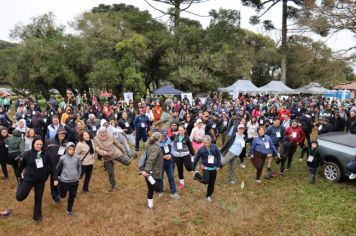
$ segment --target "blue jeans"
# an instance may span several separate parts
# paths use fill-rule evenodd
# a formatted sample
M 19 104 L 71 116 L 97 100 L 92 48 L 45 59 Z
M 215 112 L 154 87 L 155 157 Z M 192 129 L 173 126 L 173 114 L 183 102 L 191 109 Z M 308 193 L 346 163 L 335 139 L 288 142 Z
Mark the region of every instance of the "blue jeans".
M 309 167 L 310 174 L 310 178 L 311 180 L 315 180 L 316 176 L 317 168 L 313 167 Z
M 176 187 L 174 177 L 173 167 L 173 163 L 172 159 L 170 160 L 164 160 L 163 167 L 162 181 L 160 181 L 160 192 L 164 192 L 163 187 L 163 183 L 164 173 L 165 171 L 168 177 L 170 187 L 170 191 L 172 194 L 176 193 Z

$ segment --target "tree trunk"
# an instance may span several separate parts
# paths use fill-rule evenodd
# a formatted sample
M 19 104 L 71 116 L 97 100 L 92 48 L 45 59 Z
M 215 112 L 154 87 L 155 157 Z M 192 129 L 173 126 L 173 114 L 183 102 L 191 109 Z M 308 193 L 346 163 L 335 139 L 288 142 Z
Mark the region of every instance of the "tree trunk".
M 180 23 L 180 8 L 181 0 L 176 0 L 174 3 L 174 16 L 173 14 L 174 20 L 173 18 L 174 24 L 174 31 L 176 34 L 176 30 Z
M 289 0 L 283 0 L 282 27 L 282 44 L 281 63 L 281 81 L 286 84 L 287 80 L 286 76 L 287 66 L 286 56 L 287 54 L 287 18 L 288 14 L 287 9 L 287 1 Z

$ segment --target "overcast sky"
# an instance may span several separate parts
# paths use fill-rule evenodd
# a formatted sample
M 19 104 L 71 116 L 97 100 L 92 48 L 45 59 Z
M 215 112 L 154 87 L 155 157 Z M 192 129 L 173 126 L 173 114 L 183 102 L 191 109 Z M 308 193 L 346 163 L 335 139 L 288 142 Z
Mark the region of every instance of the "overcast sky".
M 149 10 L 152 15 L 163 21 L 167 21 L 167 18 L 163 17 L 161 13 L 153 9 L 143 0 L 56 0 L 0 0 L 0 39 L 10 41 L 9 33 L 15 24 L 21 23 L 25 24 L 29 22 L 32 17 L 38 16 L 52 11 L 56 17 L 56 23 L 66 25 L 67 27 L 67 32 L 70 32 L 69 26 L 66 24 L 71 21 L 77 16 L 86 11 L 102 3 L 106 4 L 121 3 L 130 4 L 135 6 L 142 10 Z M 253 8 L 243 7 L 240 0 L 211 0 L 207 2 L 193 5 L 189 11 L 202 15 L 208 15 L 208 12 L 212 9 L 226 8 L 227 9 L 238 9 L 241 13 L 241 27 L 249 29 L 269 36 L 276 40 L 280 39 L 280 31 L 266 32 L 259 26 L 252 27 L 248 22 L 250 16 L 254 14 Z M 328 46 L 335 50 L 345 49 L 351 47 L 355 40 L 350 32 L 342 32 L 328 38 L 320 38 L 320 40 L 326 42 Z M 281 5 L 277 5 L 270 13 L 265 15 L 264 19 L 271 19 L 277 28 L 281 28 Z M 205 17 L 197 17 L 193 15 L 184 13 L 183 16 L 200 21 L 205 28 L 209 23 L 209 18 Z M 158 3 L 148 0 L 156 7 L 163 10 L 167 9 L 167 5 Z M 295 28 L 294 25 L 289 28 Z

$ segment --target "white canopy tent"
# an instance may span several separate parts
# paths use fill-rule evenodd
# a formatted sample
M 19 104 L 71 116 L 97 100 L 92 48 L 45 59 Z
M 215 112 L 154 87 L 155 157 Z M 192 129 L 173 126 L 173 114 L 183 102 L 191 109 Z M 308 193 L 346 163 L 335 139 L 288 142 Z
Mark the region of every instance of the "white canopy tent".
M 281 81 L 270 81 L 269 83 L 259 88 L 261 92 L 276 94 L 298 94 L 301 93 L 297 90 L 290 88 L 287 86 Z
M 298 89 L 298 90 L 300 93 L 311 94 L 326 94 L 332 92 L 331 90 L 324 88 L 318 83 L 316 83 L 312 82 L 307 85 L 304 86 Z
M 218 91 L 225 92 L 233 93 L 235 88 L 237 89 L 239 93 L 258 93 L 262 91 L 257 87 L 249 80 L 238 80 L 232 85 L 225 88 L 219 88 Z

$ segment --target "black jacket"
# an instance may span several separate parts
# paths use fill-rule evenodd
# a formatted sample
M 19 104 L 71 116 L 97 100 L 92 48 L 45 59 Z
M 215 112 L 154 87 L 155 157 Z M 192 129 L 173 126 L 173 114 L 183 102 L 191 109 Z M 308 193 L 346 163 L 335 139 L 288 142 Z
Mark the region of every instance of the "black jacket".
M 58 133 L 66 130 L 62 127 L 59 127 L 56 134 L 55 138 L 48 140 L 45 146 L 45 151 L 46 155 L 50 155 L 49 156 L 53 161 L 56 166 L 58 162 L 60 157 L 61 156 L 65 153 L 61 154 L 58 154 L 60 147 L 65 148 L 68 141 L 66 136 L 65 139 L 60 142 L 58 138 Z
M 35 160 L 37 156 L 37 152 L 35 150 L 31 150 L 24 153 L 23 156 L 22 160 L 19 167 L 19 172 L 17 173 L 22 173 L 24 169 L 25 170 L 24 177 L 24 181 L 38 182 L 42 182 L 47 180 L 49 173 L 51 173 L 55 181 L 56 180 L 57 180 L 56 166 L 51 158 L 46 153 L 42 152 L 40 155 L 43 163 L 43 167 L 41 168 L 37 168 L 36 166 L 36 162 Z
M 347 124 L 347 131 L 351 133 L 352 134 L 356 134 L 356 117 L 352 118 L 354 119 L 350 118 L 348 119 Z
M 308 148 L 307 157 L 307 166 L 313 168 L 317 168 L 320 164 L 324 163 L 324 162 L 321 156 L 317 150 L 317 148 L 314 150 L 310 148 Z M 309 160 L 313 159 L 312 160 L 312 161 Z

